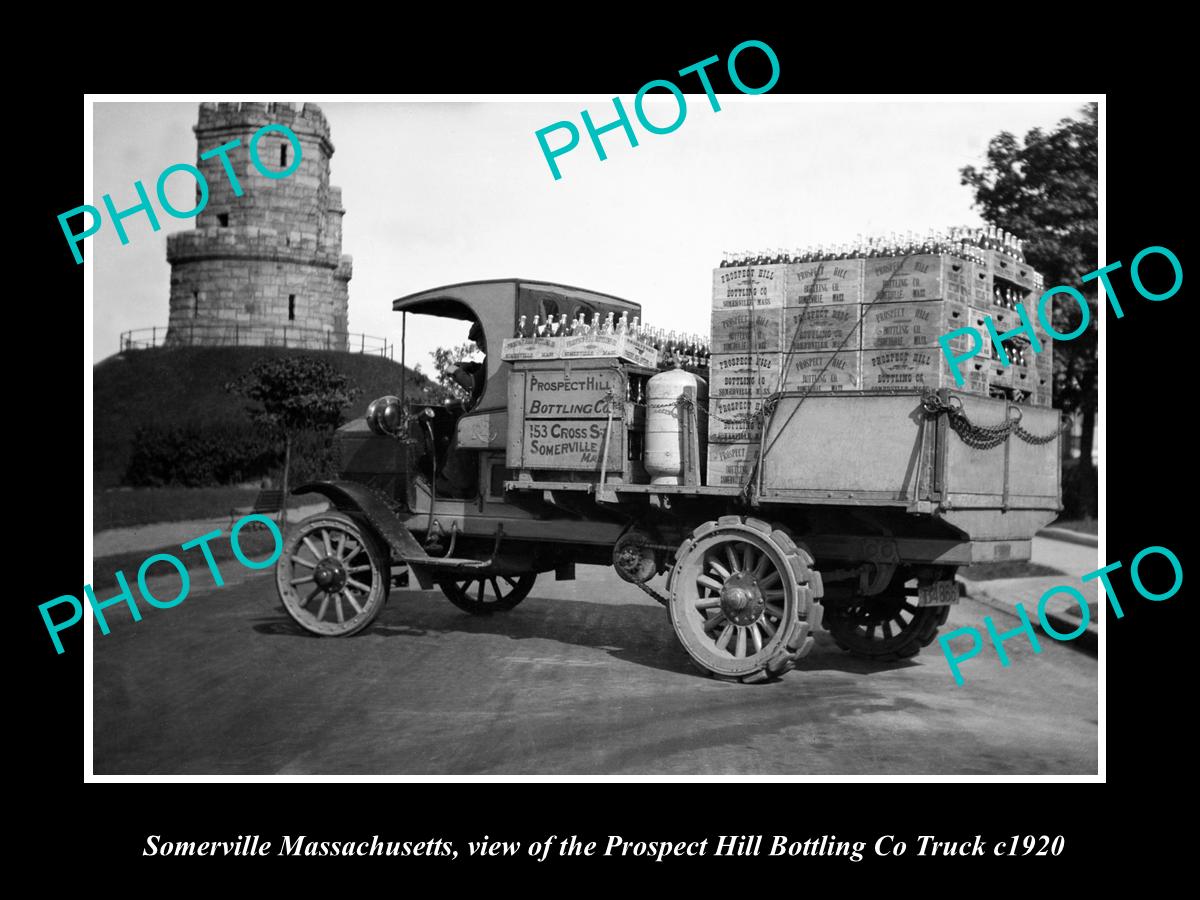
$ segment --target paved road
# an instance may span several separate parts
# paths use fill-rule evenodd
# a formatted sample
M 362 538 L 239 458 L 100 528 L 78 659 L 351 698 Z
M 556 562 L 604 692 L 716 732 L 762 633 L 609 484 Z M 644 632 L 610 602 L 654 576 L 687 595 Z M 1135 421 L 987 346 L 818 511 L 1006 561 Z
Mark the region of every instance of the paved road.
M 95 638 L 94 761 L 97 774 L 154 773 L 605 774 L 1095 773 L 1097 762 L 1096 660 L 1067 646 L 1043 641 L 1043 653 L 1034 656 L 1025 637 L 1008 642 L 1012 665 L 1003 669 L 991 648 L 962 666 L 967 683 L 957 688 L 936 643 L 914 661 L 876 665 L 853 660 L 822 634 L 811 654 L 779 683 L 749 686 L 710 681 L 693 671 L 662 608 L 604 568 L 579 567 L 579 581 L 558 583 L 544 575 L 528 600 L 512 612 L 479 619 L 461 612 L 435 592 L 397 592 L 370 631 L 350 639 L 318 639 L 303 634 L 277 606 L 271 576 L 254 574 L 191 596 L 174 610 L 147 609 L 141 623 L 111 615 L 112 634 Z M 967 599 L 952 609 L 948 629 L 1005 616 Z

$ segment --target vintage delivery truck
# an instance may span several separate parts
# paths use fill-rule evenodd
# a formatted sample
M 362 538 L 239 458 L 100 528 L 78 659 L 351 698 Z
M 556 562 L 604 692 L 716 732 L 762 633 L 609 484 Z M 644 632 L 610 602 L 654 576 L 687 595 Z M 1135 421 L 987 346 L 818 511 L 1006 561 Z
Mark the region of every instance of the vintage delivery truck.
M 511 610 L 528 595 L 540 573 L 570 580 L 577 564 L 612 566 L 620 577 L 661 602 L 681 644 L 701 671 L 749 684 L 780 676 L 808 651 L 821 628 L 851 654 L 878 660 L 910 658 L 932 642 L 958 596 L 954 576 L 958 567 L 985 561 L 1029 559 L 1033 534 L 1057 516 L 1060 506 L 1060 414 L 1048 404 L 1021 403 L 987 386 L 960 391 L 916 378 L 900 386 L 863 383 L 863 334 L 873 304 L 864 297 L 854 309 L 859 335 L 838 345 L 792 353 L 791 346 L 823 340 L 829 318 L 805 310 L 795 318 L 821 322 L 818 338 L 783 334 L 777 353 L 713 354 L 709 394 L 686 389 L 668 405 L 680 462 L 676 477 L 653 477 L 647 458 L 655 412 L 650 382 L 660 371 L 652 352 L 616 339 L 538 347 L 538 340 L 510 342 L 522 318 L 638 316 L 638 304 L 593 291 L 531 280 L 510 279 L 447 285 L 395 300 L 393 310 L 471 321 L 487 357 L 467 406 L 426 406 L 384 397 L 336 434 L 340 477 L 295 489 L 328 497 L 332 508 L 288 529 L 276 579 L 284 607 L 300 626 L 318 635 L 347 636 L 368 628 L 396 587 L 438 588 L 458 607 L 475 615 Z M 769 376 L 775 364 L 798 379 L 768 377 L 742 419 L 725 416 L 731 391 Z M 723 270 L 714 270 L 715 296 L 765 296 L 766 270 L 745 273 L 748 292 L 724 291 Z M 851 355 L 859 378 L 843 384 L 826 377 Z M 447 489 L 446 472 L 456 468 L 460 490 Z M 721 370 L 737 357 L 743 378 Z M 995 377 L 1010 383 L 1016 375 L 1000 368 Z

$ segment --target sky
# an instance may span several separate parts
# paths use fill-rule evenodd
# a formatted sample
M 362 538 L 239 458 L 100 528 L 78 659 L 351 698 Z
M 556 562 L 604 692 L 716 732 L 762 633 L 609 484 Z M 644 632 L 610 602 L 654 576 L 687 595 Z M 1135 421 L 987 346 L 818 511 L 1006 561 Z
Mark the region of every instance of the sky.
M 393 298 L 454 282 L 511 277 L 556 281 L 641 302 L 645 324 L 707 334 L 712 273 L 725 251 L 853 241 L 856 235 L 982 224 L 957 173 L 965 164 L 981 165 L 989 139 L 1005 129 L 1019 136 L 1076 114 L 1084 101 L 816 102 L 808 97 L 717 95 L 722 109 L 714 113 L 704 94 L 688 95 L 685 121 L 672 134 L 652 135 L 633 120 L 639 146 L 631 147 L 620 128 L 601 136 L 609 158 L 599 161 L 579 116 L 587 108 L 598 127 L 616 117 L 610 97 L 508 102 L 321 102 L 332 131 L 331 183 L 344 191 L 343 252 L 353 256 L 348 329 L 399 342 L 399 315 L 390 310 Z M 122 247 L 109 221 L 86 245 L 94 264 L 94 362 L 117 352 L 121 331 L 167 325 L 170 268 L 166 261 L 166 234 L 194 227 L 194 220 L 175 220 L 159 211 L 161 230 L 153 233 L 144 215 L 125 220 L 130 242 Z M 198 102 L 99 102 L 94 105 L 93 196 L 80 200 L 100 207 L 102 194 L 111 193 L 118 210 L 136 203 L 133 181 L 141 179 L 151 193 L 160 171 L 178 162 L 195 163 Z M 408 360 L 432 371 L 432 348 L 464 342 L 467 324 L 410 316 Z M 579 146 L 557 159 L 563 178 L 553 179 L 534 132 L 561 120 L 572 121 L 582 134 Z M 674 98 L 649 96 L 645 108 L 649 121 L 666 125 L 679 113 Z M 189 179 L 175 175 L 167 193 L 179 209 L 195 205 Z M 562 131 L 547 137 L 553 147 L 566 138 Z

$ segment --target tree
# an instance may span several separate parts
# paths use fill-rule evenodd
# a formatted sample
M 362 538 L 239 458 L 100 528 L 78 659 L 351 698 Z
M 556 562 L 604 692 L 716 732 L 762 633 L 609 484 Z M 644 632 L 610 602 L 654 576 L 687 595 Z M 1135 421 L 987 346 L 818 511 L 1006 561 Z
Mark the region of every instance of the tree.
M 1064 502 L 1073 513 L 1095 514 L 1095 475 L 1091 457 L 1098 401 L 1097 334 L 1098 309 L 1095 282 L 1083 285 L 1079 278 L 1096 267 L 1098 220 L 1098 105 L 1090 103 L 1080 110 L 1080 119 L 1063 118 L 1053 130 L 1031 129 L 1022 142 L 1006 131 L 991 139 L 983 167 L 967 166 L 960 170 L 962 184 L 972 187 L 976 204 L 986 221 L 1024 238 L 1026 260 L 1045 276 L 1046 286 L 1071 285 L 1082 291 L 1087 299 L 1090 314 L 1088 327 L 1076 340 L 1054 343 L 1054 394 L 1057 406 L 1080 417 L 1082 430 L 1078 480 Z M 1069 333 L 1077 328 L 1083 315 L 1077 303 L 1061 294 L 1055 298 L 1051 315 L 1056 332 Z
M 474 340 L 449 348 L 437 347 L 433 353 L 437 383 L 443 391 L 443 400 L 455 400 L 464 402 L 470 398 L 470 391 L 453 379 L 453 373 L 461 361 L 468 359 L 479 350 Z
M 360 392 L 358 388 L 349 387 L 349 378 L 323 360 L 309 356 L 286 356 L 260 359 L 240 378 L 225 385 L 226 390 L 257 402 L 248 411 L 254 423 L 284 443 L 283 496 L 279 518 L 282 523 L 287 496 L 292 442 L 302 432 L 331 432 L 342 423 L 342 409 L 354 401 Z

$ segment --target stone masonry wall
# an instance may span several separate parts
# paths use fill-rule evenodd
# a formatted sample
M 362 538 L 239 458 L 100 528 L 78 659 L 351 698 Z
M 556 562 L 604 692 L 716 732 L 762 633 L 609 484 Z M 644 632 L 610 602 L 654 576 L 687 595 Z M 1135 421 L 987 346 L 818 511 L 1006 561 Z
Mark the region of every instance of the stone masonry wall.
M 236 196 L 219 156 L 197 162 L 209 185 L 209 203 L 196 219 L 196 229 L 168 236 L 168 259 L 172 266 L 167 345 L 236 343 L 346 349 L 348 283 L 352 275 L 352 257 L 341 254 L 341 190 L 329 187 L 329 161 L 333 152 L 328 123 L 318 106 L 256 103 L 202 103 L 195 131 L 199 154 L 236 138 L 241 144 L 227 154 L 244 194 Z M 301 142 L 301 161 L 298 169 L 280 180 L 261 175 L 250 158 L 250 140 L 257 129 L 278 122 L 291 128 Z M 281 172 L 293 163 L 295 150 L 286 135 L 270 131 L 257 144 L 263 167 Z

